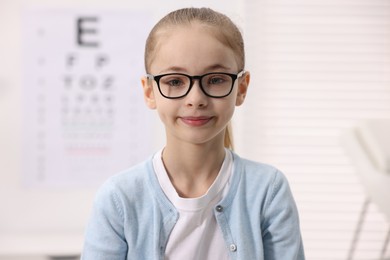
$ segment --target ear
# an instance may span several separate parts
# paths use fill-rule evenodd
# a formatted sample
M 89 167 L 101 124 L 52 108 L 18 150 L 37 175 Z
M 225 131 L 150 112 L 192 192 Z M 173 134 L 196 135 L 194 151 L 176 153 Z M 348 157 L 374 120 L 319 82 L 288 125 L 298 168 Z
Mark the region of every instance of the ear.
M 245 72 L 243 76 L 239 79 L 238 84 L 238 89 L 236 99 L 236 106 L 238 106 L 242 105 L 245 99 L 250 80 L 250 74 L 249 72 Z
M 144 99 L 147 106 L 151 109 L 156 109 L 156 102 L 153 89 L 153 83 L 145 76 L 141 78 L 142 88 L 143 86 Z

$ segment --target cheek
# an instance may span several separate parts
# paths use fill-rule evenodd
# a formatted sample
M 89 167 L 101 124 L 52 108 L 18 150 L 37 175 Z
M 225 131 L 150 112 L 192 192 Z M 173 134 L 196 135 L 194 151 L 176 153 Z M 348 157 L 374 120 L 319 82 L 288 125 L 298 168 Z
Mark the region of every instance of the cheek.
M 176 109 L 174 105 L 166 99 L 160 96 L 156 98 L 156 109 L 160 118 L 163 122 L 165 122 L 169 119 L 167 118 L 174 118 L 176 115 Z
M 230 95 L 228 100 L 222 100 L 220 101 L 224 101 L 218 104 L 217 103 L 218 109 L 223 116 L 223 117 L 228 118 L 230 119 L 233 115 L 235 108 L 235 97 Z

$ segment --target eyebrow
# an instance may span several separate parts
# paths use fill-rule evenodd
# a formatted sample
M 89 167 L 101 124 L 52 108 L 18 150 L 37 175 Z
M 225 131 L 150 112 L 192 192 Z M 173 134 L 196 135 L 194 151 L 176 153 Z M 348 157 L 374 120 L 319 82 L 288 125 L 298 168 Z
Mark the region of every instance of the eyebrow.
M 227 71 L 231 70 L 231 68 L 223 65 L 221 64 L 216 64 L 209 66 L 204 69 L 204 72 L 213 71 L 219 71 L 217 70 Z M 184 73 L 188 71 L 182 67 L 176 66 L 172 66 L 160 71 L 160 73 L 158 74 L 165 73 L 173 72 Z

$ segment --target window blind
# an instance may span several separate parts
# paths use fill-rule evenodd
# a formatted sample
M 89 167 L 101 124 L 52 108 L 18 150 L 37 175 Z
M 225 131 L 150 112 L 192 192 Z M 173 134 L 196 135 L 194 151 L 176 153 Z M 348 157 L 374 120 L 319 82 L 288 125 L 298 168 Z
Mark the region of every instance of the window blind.
M 247 46 L 247 68 L 251 73 L 251 83 L 246 102 L 237 112 L 234 122 L 237 151 L 245 157 L 275 165 L 284 172 L 290 182 L 300 213 L 302 231 L 307 259 L 314 260 L 349 259 L 379 259 L 386 256 L 390 257 L 390 247 L 388 239 L 389 222 L 373 204 L 365 204 L 366 196 L 363 187 L 358 178 L 354 167 L 340 144 L 340 134 L 361 119 L 370 118 L 390 118 L 390 2 L 386 0 L 292 0 L 253 1 L 246 0 L 243 5 L 244 23 L 244 35 Z M 360 219 L 364 209 L 365 220 Z M 361 229 L 356 232 L 360 220 Z

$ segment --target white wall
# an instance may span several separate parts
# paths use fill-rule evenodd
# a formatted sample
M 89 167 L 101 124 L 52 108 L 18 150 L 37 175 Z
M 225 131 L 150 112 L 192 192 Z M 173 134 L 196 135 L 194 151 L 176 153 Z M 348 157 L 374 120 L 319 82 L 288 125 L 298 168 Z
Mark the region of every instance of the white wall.
M 378 0 L 295 0 L 249 1 L 245 2 L 247 46 L 252 55 L 248 57 L 249 66 L 252 73 L 252 82 L 241 123 L 242 131 L 237 137 L 244 156 L 276 165 L 288 176 L 300 213 L 304 242 L 308 259 L 324 260 L 335 259 L 380 259 L 389 253 L 389 241 L 385 239 L 389 232 L 389 220 L 372 203 L 368 208 L 358 238 L 354 236 L 366 196 L 361 182 L 357 177 L 354 165 L 340 144 L 340 134 L 364 118 L 390 118 L 390 112 L 390 30 L 390 1 Z

